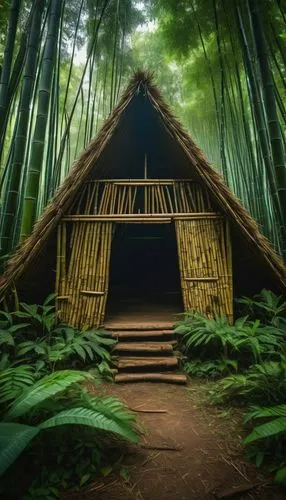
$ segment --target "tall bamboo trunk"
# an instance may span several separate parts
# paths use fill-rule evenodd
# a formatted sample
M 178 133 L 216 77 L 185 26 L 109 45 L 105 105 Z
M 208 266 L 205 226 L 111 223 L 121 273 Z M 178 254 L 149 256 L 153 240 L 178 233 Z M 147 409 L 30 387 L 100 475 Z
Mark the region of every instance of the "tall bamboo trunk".
M 7 40 L 5 45 L 4 54 L 4 58 L 2 68 L 0 83 L 0 137 L 4 125 L 7 106 L 7 101 L 8 87 L 10 76 L 11 71 L 14 48 L 16 32 L 18 21 L 21 0 L 12 0 L 10 11 L 9 28 L 8 26 Z
M 39 49 L 40 45 L 42 15 L 45 3 L 44 0 L 35 0 L 33 7 L 33 14 L 30 33 L 29 32 L 24 71 L 17 120 L 15 138 L 9 168 L 9 177 L 7 184 L 4 200 L 4 208 L 2 218 L 1 249 L 4 254 L 12 248 L 15 217 L 17 213 L 19 197 L 19 190 L 26 149 L 28 131 L 30 115 L 30 105 L 32 98 Z
M 262 87 L 266 115 L 271 147 L 274 168 L 277 185 L 277 194 L 281 207 L 281 213 L 283 226 L 282 231 L 283 235 L 283 253 L 285 258 L 286 252 L 286 175 L 285 152 L 277 110 L 276 101 L 274 81 L 269 61 L 267 45 L 259 8 L 258 0 L 248 0 L 250 11 L 256 49 L 259 66 L 261 75 Z
M 40 173 L 42 168 L 44 152 L 46 131 L 48 119 L 52 80 L 54 71 L 54 66 L 58 35 L 62 0 L 52 0 L 49 15 L 47 36 L 44 48 L 41 72 L 38 91 L 38 104 L 37 113 L 29 160 L 28 164 L 27 179 L 23 209 L 21 232 L 21 239 L 25 238 L 31 231 L 36 218 L 37 204 L 39 188 Z

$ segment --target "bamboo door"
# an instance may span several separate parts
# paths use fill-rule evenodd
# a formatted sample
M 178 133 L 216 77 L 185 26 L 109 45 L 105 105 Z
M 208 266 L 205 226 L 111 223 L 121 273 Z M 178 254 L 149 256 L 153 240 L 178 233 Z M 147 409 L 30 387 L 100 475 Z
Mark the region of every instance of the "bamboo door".
M 104 317 L 107 297 L 112 233 L 112 222 L 89 222 L 77 221 L 72 223 L 61 222 L 58 227 L 57 250 L 57 267 L 56 280 L 57 308 L 60 321 L 79 328 L 86 326 L 91 327 L 97 327 L 102 324 Z
M 232 277 L 231 245 L 228 222 L 220 218 L 213 218 L 199 219 L 177 220 L 175 222 L 179 258 L 182 292 L 185 311 L 197 311 L 206 315 L 212 317 L 216 314 L 224 314 L 231 322 L 233 317 Z

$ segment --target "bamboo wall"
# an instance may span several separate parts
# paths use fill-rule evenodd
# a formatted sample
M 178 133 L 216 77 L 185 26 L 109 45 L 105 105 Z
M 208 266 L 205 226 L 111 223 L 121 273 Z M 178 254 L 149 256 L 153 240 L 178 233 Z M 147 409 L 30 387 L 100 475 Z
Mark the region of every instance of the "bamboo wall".
M 67 323 L 73 326 L 81 328 L 87 325 L 91 327 L 98 327 L 103 321 L 107 297 L 112 233 L 112 223 L 106 222 L 76 222 L 69 226 L 69 238 L 66 223 L 62 222 L 58 226 L 57 249 L 57 265 L 56 280 L 57 308 L 60 321 Z
M 181 213 L 190 213 L 208 211 L 212 211 L 212 205 L 207 190 L 203 188 L 200 184 L 189 181 L 182 181 L 164 180 L 159 181 L 151 180 L 135 180 L 131 181 L 115 180 L 113 181 L 106 181 L 90 182 L 86 183 L 75 202 L 71 213 L 76 214 L 88 215 L 101 214 L 131 214 L 140 213 L 144 214 Z
M 229 227 L 227 222 L 221 218 L 217 219 L 176 220 L 175 224 L 179 258 L 182 292 L 185 311 L 198 311 L 212 318 L 214 314 L 224 314 L 231 322 L 233 317 L 232 269 L 231 254 L 231 245 Z

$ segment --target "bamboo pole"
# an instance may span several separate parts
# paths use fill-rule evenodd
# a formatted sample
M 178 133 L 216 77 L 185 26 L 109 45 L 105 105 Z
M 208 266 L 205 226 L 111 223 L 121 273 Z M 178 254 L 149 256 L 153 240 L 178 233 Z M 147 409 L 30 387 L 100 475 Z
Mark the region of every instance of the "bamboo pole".
M 81 326 L 80 321 L 80 315 L 82 310 L 84 306 L 84 299 L 80 294 L 80 289 L 85 288 L 86 286 L 85 271 L 87 264 L 88 247 L 89 237 L 90 224 L 86 222 L 83 238 L 84 241 L 81 255 L 79 257 L 79 262 L 77 267 L 78 271 L 78 280 L 76 286 L 74 290 L 75 298 L 75 306 L 73 310 L 72 321 L 75 326 L 79 327 Z
M 168 206 L 166 212 L 170 212 L 174 213 L 174 209 L 171 196 L 169 188 L 169 186 L 166 186 L 165 188 L 167 195 L 168 202 L 169 204 L 169 208 Z
M 97 263 L 95 277 L 95 282 L 94 289 L 101 291 L 101 283 L 100 285 L 101 277 L 101 273 L 103 257 L 104 245 L 105 227 L 105 223 L 100 223 L 98 226 L 98 235 L 97 258 Z M 99 309 L 99 301 L 102 299 L 99 297 L 93 297 L 93 303 L 92 326 L 97 328 L 99 325 L 98 317 Z
M 178 202 L 176 189 L 177 185 L 175 183 L 173 186 L 174 204 L 175 202 L 175 211 L 176 213 L 180 212 L 179 208 L 178 207 Z
M 61 278 L 60 276 L 61 283 L 60 287 L 61 291 L 61 295 L 66 295 L 66 278 L 67 280 L 66 271 L 66 255 L 67 249 L 66 228 L 66 223 L 62 221 L 61 226 L 62 224 L 61 237 L 61 256 L 60 260 L 61 274 Z M 63 304 L 63 321 L 65 318 L 66 308 L 66 304 Z
M 82 190 L 81 191 L 80 195 L 76 208 L 76 213 L 78 214 L 82 213 L 82 209 L 81 206 L 84 199 L 85 193 L 86 195 L 87 186 L 84 186 Z
M 133 192 L 133 197 L 131 209 L 131 213 L 134 214 L 135 204 L 137 194 L 137 190 L 138 188 L 136 185 Z
M 104 256 L 105 257 L 104 264 L 104 273 L 103 271 L 104 281 L 103 286 L 104 290 L 104 294 L 101 299 L 100 307 L 99 320 L 99 326 L 103 323 L 104 318 L 107 299 L 108 293 L 109 278 L 110 264 L 111 247 L 112 237 L 113 225 L 107 222 L 106 227 L 106 246 Z
M 61 293 L 60 286 L 60 279 L 61 263 L 60 259 L 61 251 L 61 223 L 59 223 L 57 229 L 57 249 L 56 268 L 56 284 L 55 288 L 56 294 L 60 294 Z
M 92 273 L 91 286 L 93 290 L 98 289 L 97 276 L 99 269 L 99 260 L 101 241 L 102 223 L 95 223 L 94 240 L 94 257 L 92 269 Z M 94 326 L 96 323 L 95 318 L 96 320 L 96 310 L 97 300 L 91 300 L 90 305 L 89 322 L 90 326 Z
M 198 211 L 195 203 L 193 195 L 193 191 L 192 189 L 194 186 L 190 184 L 188 184 L 186 185 L 189 195 L 189 203 L 190 211 L 194 212 Z
M 131 219 L 139 217 L 143 219 L 162 218 L 167 218 L 180 219 L 178 218 L 191 220 L 196 219 L 216 219 L 221 220 L 223 219 L 222 215 L 215 212 L 198 212 L 184 213 L 186 212 L 170 213 L 157 214 L 155 213 L 152 212 L 144 214 L 118 214 L 111 214 L 89 215 L 71 215 L 63 217 L 62 220 L 66 222 L 71 221 L 88 221 L 86 222 L 95 221 L 111 221 L 119 219 L 133 220 Z
M 71 259 L 69 269 L 69 276 L 68 280 L 69 284 L 69 294 L 71 297 L 71 305 L 69 309 L 69 323 L 73 326 L 77 326 L 76 319 L 76 315 L 78 307 L 78 291 L 80 288 L 80 283 L 81 265 L 83 261 L 84 250 L 85 242 L 86 244 L 85 233 L 87 223 L 83 221 L 79 226 L 76 236 L 74 240 L 73 254 L 73 259 Z
M 96 183 L 96 190 L 94 198 L 94 202 L 93 211 L 92 209 L 93 214 L 98 213 L 99 195 L 99 183 Z
M 160 204 L 160 200 L 158 190 L 158 186 L 154 186 L 154 204 L 155 202 L 154 209 L 154 213 L 161 213 Z
M 90 227 L 90 243 L 88 251 L 89 255 L 89 264 L 87 270 L 86 269 L 87 275 L 86 283 L 87 287 L 87 290 L 83 289 L 80 290 L 80 294 L 86 295 L 85 308 L 81 310 L 81 317 L 80 322 L 82 327 L 85 323 L 90 327 L 91 323 L 92 296 L 94 292 L 91 292 L 94 290 L 93 283 L 93 277 L 95 270 L 96 263 L 95 262 L 96 256 L 95 252 L 96 248 L 96 240 L 97 224 L 91 222 Z
M 85 212 L 86 214 L 90 214 L 92 210 L 92 204 L 95 197 L 95 194 L 98 187 L 98 185 L 97 183 L 93 183 L 91 186 L 91 191 L 90 189 L 89 195 L 87 198 Z

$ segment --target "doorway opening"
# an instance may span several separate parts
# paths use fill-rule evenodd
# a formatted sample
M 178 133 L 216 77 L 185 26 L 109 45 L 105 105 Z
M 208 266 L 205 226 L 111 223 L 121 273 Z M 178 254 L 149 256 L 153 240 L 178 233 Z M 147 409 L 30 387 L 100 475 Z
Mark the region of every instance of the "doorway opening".
M 175 229 L 173 223 L 163 224 L 135 224 L 116 224 L 115 234 L 112 243 L 109 286 L 105 325 L 116 323 L 133 324 L 137 323 L 156 324 L 174 323 L 176 314 L 183 312 L 183 308 Z

